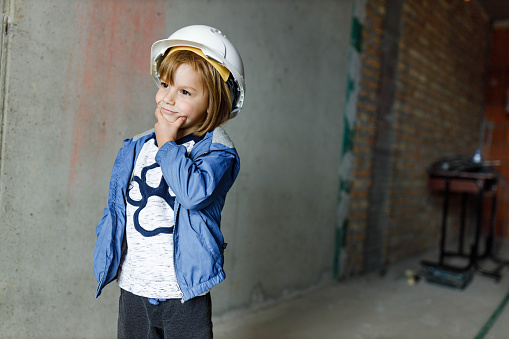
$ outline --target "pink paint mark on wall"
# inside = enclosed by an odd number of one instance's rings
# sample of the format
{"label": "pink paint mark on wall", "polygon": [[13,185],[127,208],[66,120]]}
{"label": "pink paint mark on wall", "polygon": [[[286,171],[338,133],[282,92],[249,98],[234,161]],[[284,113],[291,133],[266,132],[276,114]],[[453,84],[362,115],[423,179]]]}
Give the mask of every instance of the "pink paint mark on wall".
{"label": "pink paint mark on wall", "polygon": [[68,190],[75,182],[78,168],[83,161],[94,161],[97,153],[109,138],[117,138],[114,127],[126,112],[131,112],[136,105],[136,98],[134,94],[151,81],[149,73],[150,47],[153,42],[164,37],[165,29],[164,0],[127,1],[115,0],[106,1],[100,0],[78,0],[76,11],[75,39],[68,67],[67,84],[67,98],[65,103],[66,111],[73,113],[72,138],[72,149]]}

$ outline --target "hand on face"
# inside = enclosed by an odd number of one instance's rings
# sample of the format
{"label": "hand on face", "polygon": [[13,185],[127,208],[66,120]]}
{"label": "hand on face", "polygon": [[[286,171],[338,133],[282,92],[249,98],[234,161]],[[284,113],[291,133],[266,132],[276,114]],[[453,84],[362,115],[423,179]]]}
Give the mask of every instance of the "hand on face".
{"label": "hand on face", "polygon": [[177,67],[172,82],[162,79],[159,89],[156,94],[155,99],[158,106],[156,110],[156,117],[158,121],[155,127],[158,145],[162,146],[165,142],[173,140],[174,141],[197,130],[204,120],[207,114],[209,105],[208,92],[204,89],[200,74],[191,65],[184,63]]}
{"label": "hand on face", "polygon": [[177,119],[179,116],[179,115],[175,113],[171,114],[165,113],[166,112],[162,109],[161,108],[161,104],[158,105],[159,111],[164,119],[170,123],[174,123]]}
{"label": "hand on face", "polygon": [[157,122],[154,126],[156,137],[157,143],[159,148],[167,142],[170,141],[176,141],[178,138],[178,133],[181,126],[185,121],[186,117],[181,116],[172,121],[171,122],[172,118],[166,114],[162,113],[159,106],[155,109],[155,115]]}

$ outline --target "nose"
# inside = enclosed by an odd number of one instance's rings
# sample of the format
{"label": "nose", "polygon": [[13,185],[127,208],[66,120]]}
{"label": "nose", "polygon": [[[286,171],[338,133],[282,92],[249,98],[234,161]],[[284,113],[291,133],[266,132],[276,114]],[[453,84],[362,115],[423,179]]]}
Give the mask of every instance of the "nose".
{"label": "nose", "polygon": [[173,105],[175,102],[174,96],[175,98],[175,96],[172,90],[168,90],[165,94],[163,98],[163,102],[166,104],[168,104]]}

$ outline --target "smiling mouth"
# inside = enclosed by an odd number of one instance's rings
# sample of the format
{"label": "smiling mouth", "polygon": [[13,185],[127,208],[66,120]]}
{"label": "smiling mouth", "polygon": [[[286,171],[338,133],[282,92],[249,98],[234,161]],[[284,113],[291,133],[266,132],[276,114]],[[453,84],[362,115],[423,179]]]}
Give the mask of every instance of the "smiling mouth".
{"label": "smiling mouth", "polygon": [[171,115],[178,114],[178,112],[167,109],[161,106],[160,105],[160,109],[162,113]]}

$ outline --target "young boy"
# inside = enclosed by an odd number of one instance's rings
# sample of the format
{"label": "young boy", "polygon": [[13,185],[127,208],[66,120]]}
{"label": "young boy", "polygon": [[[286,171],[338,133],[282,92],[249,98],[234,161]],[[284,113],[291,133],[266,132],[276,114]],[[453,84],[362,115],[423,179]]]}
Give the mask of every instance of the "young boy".
{"label": "young boy", "polygon": [[239,158],[232,142],[220,125],[236,115],[242,107],[244,98],[243,64],[237,50],[221,32],[211,27],[199,25],[182,28],[168,38],[154,43],[151,52],[151,72],[159,87],[156,97],[157,108],[155,114],[157,120],[154,129],[126,141],[115,161],[110,183],[108,205],[96,229],[97,237],[94,255],[94,270],[98,284],[97,297],[104,286],[116,278],[121,289],[119,305],[118,338],[212,338],[210,289],[225,279],[223,252],[226,246],[220,228],[221,213],[226,195],[236,178],[240,169]]}

